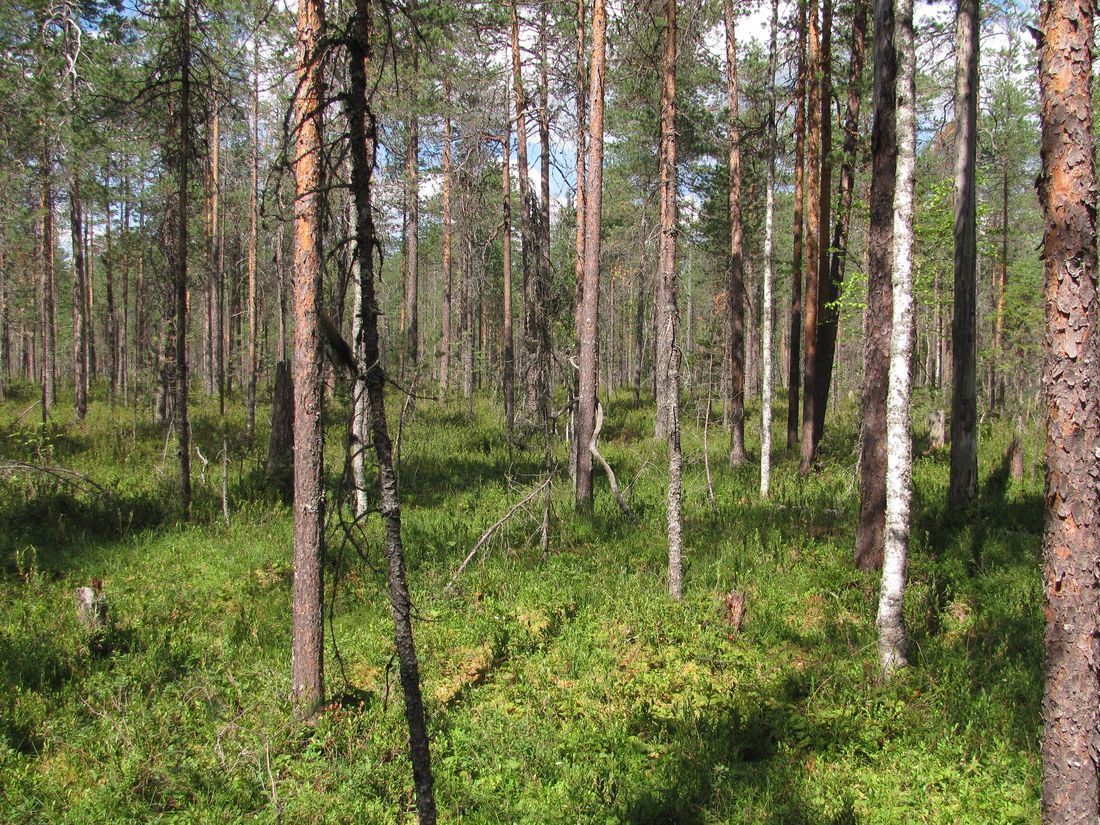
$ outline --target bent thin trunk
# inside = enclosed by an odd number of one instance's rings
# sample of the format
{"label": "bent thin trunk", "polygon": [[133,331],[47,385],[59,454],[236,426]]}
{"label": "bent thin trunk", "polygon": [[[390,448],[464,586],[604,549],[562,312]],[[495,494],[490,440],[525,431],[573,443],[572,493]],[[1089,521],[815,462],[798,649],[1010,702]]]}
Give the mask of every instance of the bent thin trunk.
{"label": "bent thin trunk", "polygon": [[384,376],[380,356],[377,322],[378,306],[374,288],[373,247],[374,231],[370,200],[371,178],[373,167],[373,118],[369,108],[366,64],[369,57],[371,0],[357,0],[355,36],[352,40],[348,118],[352,165],[352,187],[356,210],[356,253],[358,266],[360,304],[354,309],[359,315],[359,337],[356,343],[357,372],[361,377],[369,401],[371,434],[379,470],[381,512],[385,526],[385,551],[396,648],[403,693],[419,825],[434,825],[437,819],[426,721],[420,686],[419,667],[414,642],[411,613],[412,609],[403,552],[399,494],[384,402]]}

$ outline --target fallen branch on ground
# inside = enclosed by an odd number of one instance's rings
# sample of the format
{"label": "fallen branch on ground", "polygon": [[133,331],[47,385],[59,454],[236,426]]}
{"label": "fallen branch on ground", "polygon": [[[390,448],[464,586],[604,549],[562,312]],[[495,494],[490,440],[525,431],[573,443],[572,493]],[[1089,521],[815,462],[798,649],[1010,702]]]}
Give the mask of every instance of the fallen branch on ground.
{"label": "fallen branch on ground", "polygon": [[597,396],[596,419],[592,439],[589,446],[590,453],[599,461],[606,473],[614,496],[623,514],[629,518],[634,518],[634,514],[626,502],[619,488],[616,477],[611,467],[600,453],[597,447],[597,440],[603,424],[604,418],[603,406]]}
{"label": "fallen branch on ground", "polygon": [[487,543],[494,533],[504,525],[514,514],[542,491],[551,482],[551,476],[547,476],[539,485],[531,490],[519,501],[515,504],[499,519],[484,532],[451,577],[450,581],[442,591],[443,595],[450,595],[457,580],[480,549]]}

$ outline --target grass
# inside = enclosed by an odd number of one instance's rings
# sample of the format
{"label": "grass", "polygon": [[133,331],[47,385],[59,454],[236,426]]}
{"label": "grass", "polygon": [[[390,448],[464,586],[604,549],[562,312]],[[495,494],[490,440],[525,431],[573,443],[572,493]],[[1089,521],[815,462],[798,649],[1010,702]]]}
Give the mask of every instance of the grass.
{"label": "grass", "polygon": [[[845,409],[831,422],[820,471],[802,480],[794,456],[777,452],[772,499],[760,501],[756,466],[727,469],[721,428],[710,428],[718,508],[713,514],[706,499],[701,430],[685,410],[685,601],[667,599],[663,450],[651,440],[651,411],[624,396],[611,400],[604,447],[638,517],[625,520],[600,476],[592,515],[574,515],[567,481],[555,484],[550,556],[539,558],[537,512],[517,515],[486,547],[447,598],[440,591],[476,538],[538,479],[539,445],[508,442],[490,400],[442,407],[423,401],[402,429],[401,460],[405,536],[440,807],[444,820],[474,823],[1038,823],[1042,618],[1040,575],[1042,500],[1037,473],[1016,484],[1001,461],[1011,432],[999,422],[982,430],[981,500],[954,522],[942,512],[949,464],[945,451],[918,458],[906,615],[912,666],[887,685],[877,678],[874,623],[878,578],[855,571],[850,560],[858,493],[855,481],[855,410]],[[221,521],[217,407],[195,398],[194,439],[210,462],[205,481],[196,467],[194,520],[179,524],[173,446],[142,414],[96,401],[85,424],[71,424],[66,406],[44,433],[22,412],[34,398],[30,387],[15,387],[0,411],[0,457],[68,466],[107,488],[106,497],[25,472],[0,478],[0,818],[7,822],[411,822],[411,785],[377,517],[368,524],[362,558],[333,542],[328,582],[338,579],[325,660],[330,704],[313,727],[288,719],[292,512],[262,472],[267,430],[248,443],[239,401],[229,411],[231,527]],[[72,590],[96,576],[104,581],[113,626],[103,639],[88,639],[77,623]],[[341,477],[342,405],[330,404],[330,487]],[[739,633],[724,621],[724,594],[735,587],[747,594],[747,612]]]}

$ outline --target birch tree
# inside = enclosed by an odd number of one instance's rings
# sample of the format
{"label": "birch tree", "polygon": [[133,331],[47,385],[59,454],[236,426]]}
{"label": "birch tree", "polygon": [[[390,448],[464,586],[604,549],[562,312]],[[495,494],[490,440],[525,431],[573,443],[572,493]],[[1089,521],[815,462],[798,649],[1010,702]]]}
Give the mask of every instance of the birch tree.
{"label": "birch tree", "polygon": [[892,319],[887,404],[887,489],[883,571],[877,622],[880,665],[885,676],[906,665],[906,635],[903,613],[903,598],[910,529],[910,505],[912,493],[912,447],[910,429],[911,363],[914,331],[913,270],[914,237],[913,232],[916,144],[915,93],[915,45],[913,23],[913,0],[899,0],[896,7],[895,44],[897,51],[896,119],[897,131],[897,159],[894,198],[892,294]]}
{"label": "birch tree", "polygon": [[773,335],[772,302],[772,266],[774,215],[774,175],[776,136],[775,111],[775,80],[777,56],[778,0],[772,0],[772,10],[768,73],[767,156],[764,257],[762,329],[762,358],[763,362],[760,491],[762,497],[768,497],[770,489],[771,465],[772,382],[772,339]]}
{"label": "birch tree", "polygon": [[660,169],[660,227],[657,276],[662,288],[662,299],[658,304],[664,316],[658,321],[664,328],[668,354],[659,352],[658,357],[667,357],[666,427],[669,456],[669,472],[666,509],[669,559],[669,594],[676,600],[682,600],[682,458],[680,438],[679,353],[676,342],[677,302],[676,239],[677,225],[676,152],[676,0],[665,0],[665,27],[661,71],[662,75]]}

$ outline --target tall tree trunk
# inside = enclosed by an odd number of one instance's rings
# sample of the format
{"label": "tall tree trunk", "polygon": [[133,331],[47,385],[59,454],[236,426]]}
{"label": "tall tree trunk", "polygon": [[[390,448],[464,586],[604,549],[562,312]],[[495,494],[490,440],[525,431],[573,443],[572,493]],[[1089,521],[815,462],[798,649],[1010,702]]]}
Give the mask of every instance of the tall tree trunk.
{"label": "tall tree trunk", "polygon": [[[830,254],[822,253],[818,339],[816,352],[818,363],[815,372],[817,396],[815,400],[814,445],[815,454],[824,430],[825,417],[832,380],[840,313],[835,305],[844,277],[859,140],[859,121],[867,26],[868,0],[855,0],[852,10],[852,28],[849,51],[850,59],[840,189],[836,221],[833,231]],[[827,236],[827,224],[822,238]],[[828,214],[823,202],[823,213]]]}
{"label": "tall tree trunk", "polygon": [[645,335],[646,277],[648,258],[649,241],[647,200],[643,200],[640,219],[641,237],[640,264],[636,275],[634,332],[634,355],[633,398],[636,403],[640,400],[642,377],[645,353]]}
{"label": "tall tree trunk", "polygon": [[473,183],[469,174],[463,174],[462,181],[461,204],[460,208],[463,226],[462,239],[462,259],[463,331],[461,359],[463,387],[463,397],[472,402],[474,390],[474,351],[477,332],[475,321],[475,294],[473,264],[474,254],[474,202]]}
{"label": "tall tree trunk", "polygon": [[248,337],[246,389],[246,424],[248,439],[252,438],[255,426],[256,391],[258,366],[257,357],[257,253],[259,224],[258,203],[259,173],[259,77],[260,68],[258,34],[253,36],[253,59],[251,161],[251,179],[249,195],[249,231],[247,255],[248,297]]}
{"label": "tall tree trunk", "polygon": [[[672,167],[668,168],[669,143],[674,140],[675,122],[674,89],[674,67],[666,69],[668,47],[666,43],[662,64],[662,91],[660,117],[660,140],[659,155],[660,171],[659,188],[660,196],[657,274],[655,280],[655,349],[656,395],[655,438],[672,440],[670,435],[674,404],[679,403],[673,396],[672,376],[670,371],[674,358],[674,339],[677,308],[676,303],[676,282],[674,276],[664,276],[668,268],[674,268],[674,253],[667,249],[667,243],[675,237],[675,210],[674,195],[671,199],[666,193],[670,174],[674,178],[674,150]],[[672,264],[665,261],[665,256],[671,256]],[[671,208],[672,218],[667,214]]]}
{"label": "tall tree trunk", "polygon": [[52,161],[48,135],[42,125],[42,155],[40,177],[41,240],[42,248],[40,291],[42,302],[42,312],[40,324],[43,345],[41,370],[43,415],[44,419],[50,416],[56,399],[57,355],[56,288],[55,284],[54,235],[52,177]]}
{"label": "tall tree trunk", "polygon": [[790,450],[799,440],[800,388],[801,384],[802,284],[805,187],[804,183],[806,154],[806,93],[809,69],[807,65],[807,0],[799,0],[798,8],[799,20],[797,36],[798,65],[795,88],[796,108],[794,128],[795,134],[794,202],[792,255],[791,298],[789,317],[788,402],[786,446]]}
{"label": "tall tree trunk", "polygon": [[[587,66],[585,52],[585,0],[576,0],[576,17],[575,30],[576,46],[574,92],[576,116],[575,153],[576,186],[575,197],[575,292],[574,315],[574,356],[579,359],[582,319],[582,306],[584,279],[585,201],[586,173],[585,159],[586,141],[586,92]],[[570,447],[570,476],[575,480],[580,446],[576,436],[576,410],[574,406],[572,431],[573,437]],[[572,391],[577,394],[577,378],[574,376]]]}
{"label": "tall tree trunk", "polygon": [[85,264],[83,237],[83,211],[78,173],[74,171],[70,173],[70,217],[73,260],[73,299],[72,304],[73,326],[74,407],[77,420],[82,421],[87,413],[88,399],[87,350]]}
{"label": "tall tree trunk", "polygon": [[[443,294],[439,364],[439,394],[441,400],[445,399],[449,388],[452,343],[451,338],[452,310],[452,157],[451,83],[449,73],[444,79],[445,110],[442,155],[443,168],[442,199],[442,260]],[[506,146],[505,157],[505,168],[508,164],[508,149]]]}
{"label": "tall tree trunk", "polygon": [[184,0],[181,15],[181,79],[179,121],[179,150],[177,175],[178,189],[178,227],[175,294],[175,345],[176,418],[179,458],[180,501],[182,517],[186,521],[190,516],[191,493],[190,464],[190,425],[188,413],[188,371],[187,360],[188,244],[190,132],[191,36],[191,0]]}
{"label": "tall tree trunk", "polygon": [[[550,36],[548,17],[549,3],[540,3],[539,41],[539,127],[541,180],[540,217],[540,273],[538,287],[539,332],[544,362],[549,356],[549,342],[548,333],[551,271],[550,250],[550,187],[551,157],[550,136],[551,118],[549,106],[549,76],[548,43]],[[548,376],[543,376],[543,382],[548,381]],[[548,369],[548,362],[541,368]],[[545,396],[546,390],[540,389]]]}
{"label": "tall tree trunk", "polygon": [[977,496],[976,334],[976,169],[979,24],[977,0],[958,0],[956,23],[956,91],[954,265],[954,312],[952,324],[953,382],[951,424],[950,475],[947,507],[956,510],[967,506]]}
{"label": "tall tree trunk", "polygon": [[575,502],[578,509],[590,509],[592,498],[592,454],[584,445],[590,445],[594,431],[598,382],[598,321],[599,317],[604,121],[604,90],[606,47],[606,0],[593,0],[591,58],[589,76],[589,105],[588,156],[586,165],[584,286],[582,301],[579,352],[578,401],[576,420],[576,439],[579,446],[575,487]]}
{"label": "tall tree trunk", "polygon": [[395,630],[395,644],[403,693],[419,825],[434,825],[437,819],[426,721],[420,686],[419,668],[412,627],[412,608],[402,545],[400,501],[384,402],[384,377],[380,355],[377,322],[378,315],[373,276],[373,247],[374,231],[370,200],[371,178],[373,169],[374,125],[369,106],[367,79],[370,37],[371,0],[356,0],[356,15],[350,65],[349,131],[353,176],[352,187],[356,208],[356,229],[360,303],[357,307],[360,335],[356,342],[357,372],[362,380],[369,400],[371,433],[379,471],[381,512],[385,526],[385,553],[387,561],[391,611]]}
{"label": "tall tree trunk", "polygon": [[776,145],[775,82],[777,58],[778,0],[772,0],[772,7],[769,54],[767,115],[766,184],[762,326],[762,406],[760,491],[762,497],[768,498],[770,490],[771,466],[772,384],[772,360],[773,316],[772,275],[774,204],[774,172]]}
{"label": "tall tree trunk", "polygon": [[666,419],[669,457],[669,472],[666,509],[669,563],[669,594],[676,600],[682,600],[682,457],[680,439],[679,352],[676,343],[677,303],[676,238],[677,223],[676,180],[676,135],[675,128],[676,106],[676,0],[665,0],[665,29],[661,71],[662,75],[660,168],[660,227],[657,277],[662,286],[664,316],[660,320],[668,346],[667,353],[662,355],[668,359],[665,369],[668,381]]}
{"label": "tall tree trunk", "polygon": [[1009,159],[1007,155],[1002,158],[1001,181],[1001,251],[1000,260],[994,270],[994,316],[992,350],[990,357],[989,394],[989,405],[992,410],[1004,403],[1004,380],[998,373],[998,363],[1001,357],[1001,352],[1004,323],[1004,312],[1005,292],[1007,284],[1008,248],[1009,231],[1008,224],[1009,177]]}
{"label": "tall tree trunk", "polygon": [[94,271],[91,240],[91,230],[94,218],[90,205],[86,210],[83,222],[84,269],[85,277],[84,311],[86,339],[86,358],[85,373],[89,382],[98,376],[98,363],[95,342],[96,337],[94,303]]}
{"label": "tall tree trunk", "polygon": [[220,113],[216,92],[213,96],[213,104],[210,169],[211,177],[211,213],[212,277],[214,281],[215,320],[214,339],[215,349],[213,354],[220,415],[224,416],[225,410],[226,380],[226,345],[225,278],[223,248],[220,219]]}
{"label": "tall tree trunk", "polygon": [[503,340],[502,377],[506,430],[510,435],[514,428],[514,339],[512,325],[512,254],[511,235],[512,231],[510,162],[511,158],[511,132],[510,107],[506,88],[504,96],[504,137],[502,141],[502,251],[503,260],[502,273],[502,330]]}
{"label": "tall tree trunk", "polygon": [[1100,555],[1099,502],[1095,458],[1100,447],[1100,412],[1096,390],[1100,382],[1100,356],[1097,351],[1097,190],[1092,109],[1092,71],[1095,3],[1090,0],[1044,0],[1041,6],[1039,61],[1042,172],[1038,188],[1045,219],[1043,247],[1046,326],[1043,381],[1047,412],[1045,459],[1046,520],[1044,534],[1044,589],[1046,613],[1042,754],[1043,775],[1042,806],[1045,823],[1089,823],[1096,819],[1098,803],[1097,727],[1100,722],[1100,617],[1098,613]]}
{"label": "tall tree trunk", "polygon": [[886,405],[892,314],[893,205],[896,169],[895,117],[896,97],[896,55],[894,45],[894,0],[873,0],[874,34],[874,118],[871,137],[872,173],[867,247],[868,267],[867,304],[864,316],[863,386],[861,400],[860,487],[861,501],[855,541],[854,560],[859,569],[869,571],[882,567],[886,493]]}
{"label": "tall tree trunk", "polygon": [[524,308],[525,384],[527,414],[536,415],[540,410],[540,363],[538,290],[540,262],[538,255],[538,233],[533,221],[536,211],[533,207],[534,197],[529,178],[526,121],[527,100],[523,87],[519,16],[517,0],[511,0],[511,51],[514,93],[516,108],[517,164],[520,204],[521,252],[523,275]]}
{"label": "tall tree trunk", "polygon": [[831,225],[832,181],[832,34],[833,0],[823,0],[820,59],[821,108],[819,123],[821,144],[819,181],[817,191],[819,201],[818,216],[818,227],[816,235],[818,271],[817,282],[817,329],[815,333],[813,382],[814,394],[812,409],[813,415],[808,445],[804,440],[802,468],[804,472],[809,472],[815,458],[824,419],[824,400],[828,397],[829,385],[822,373],[824,340],[825,332],[822,328],[827,322],[827,304],[835,298],[835,290],[830,288],[830,258],[828,244]]}
{"label": "tall tree trunk", "polygon": [[823,113],[821,76],[823,63],[820,25],[817,0],[810,0],[808,12],[808,45],[807,158],[805,196],[806,200],[806,271],[802,318],[803,326],[802,420],[800,441],[801,451],[801,473],[808,474],[812,460],[812,435],[814,415],[817,333],[820,280],[820,260],[822,251],[821,220],[821,189]]}
{"label": "tall tree trunk", "polygon": [[906,636],[903,611],[903,598],[910,529],[910,505],[912,493],[912,443],[910,431],[911,374],[914,329],[913,274],[914,235],[913,229],[916,149],[915,73],[916,57],[913,22],[913,0],[897,0],[894,41],[897,55],[896,112],[897,153],[893,221],[892,316],[887,405],[887,490],[883,570],[877,621],[880,666],[885,676],[906,665]]}
{"label": "tall tree trunk", "polygon": [[[0,402],[6,401],[6,385],[11,373],[10,366],[10,325],[8,292],[10,279],[7,272],[6,245],[3,216],[0,214]],[[47,418],[47,407],[43,406],[43,421]],[[43,320],[40,314],[39,323]]]}
{"label": "tall tree trunk", "polygon": [[402,362],[404,369],[402,377],[416,372],[419,362],[419,332],[418,305],[419,269],[418,253],[419,217],[419,54],[416,34],[412,38],[411,57],[412,71],[410,111],[406,147],[406,215],[405,230],[406,280],[404,290],[404,306],[403,353],[405,357]]}
{"label": "tall tree trunk", "polygon": [[130,235],[130,179],[125,177],[123,185],[123,202],[121,206],[121,234],[123,245],[121,260],[122,299],[121,304],[122,312],[118,344],[118,375],[117,380],[125,406],[129,403],[129,353],[130,257],[131,246],[128,242]]}
{"label": "tall tree trunk", "polygon": [[744,321],[743,232],[741,197],[739,98],[736,47],[735,16],[732,0],[723,0],[726,39],[727,93],[729,140],[729,182],[728,205],[730,224],[730,247],[727,265],[728,347],[727,362],[729,371],[728,384],[730,414],[730,438],[729,461],[731,466],[742,466],[746,460],[744,441],[744,352],[745,348]]}
{"label": "tall tree trunk", "polygon": [[[317,56],[325,25],[323,0],[299,0],[297,22],[297,89],[294,100],[294,114],[297,125],[294,158],[295,194],[294,293],[294,512],[295,518],[292,665],[292,691],[296,714],[303,719],[315,714],[324,698],[323,661],[323,589],[324,525],[322,402],[322,344],[319,329],[323,258],[321,174],[321,154],[323,142],[321,101],[326,97],[321,63]],[[356,152],[363,136],[351,141]],[[367,272],[371,263],[367,254]]]}
{"label": "tall tree trunk", "polygon": [[107,364],[110,402],[113,406],[116,399],[118,388],[117,366],[118,362],[118,326],[114,294],[114,248],[112,242],[110,188],[110,172],[108,167],[106,174],[105,188],[108,194],[105,206],[105,242],[104,261],[106,296],[106,326]]}

